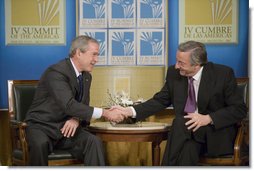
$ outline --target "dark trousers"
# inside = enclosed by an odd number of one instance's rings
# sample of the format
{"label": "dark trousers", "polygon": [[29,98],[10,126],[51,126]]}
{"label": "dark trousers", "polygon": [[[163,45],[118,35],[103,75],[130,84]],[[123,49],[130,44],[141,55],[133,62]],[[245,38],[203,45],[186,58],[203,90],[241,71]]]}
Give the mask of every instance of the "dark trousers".
{"label": "dark trousers", "polygon": [[26,131],[28,143],[30,166],[48,166],[48,156],[52,151],[54,149],[65,149],[69,151],[73,156],[79,160],[84,161],[84,165],[89,166],[105,166],[105,162],[103,145],[100,139],[94,135],[85,130],[81,128],[77,129],[75,134],[73,138],[68,138],[62,137],[61,139],[57,140],[51,138],[40,129],[36,128],[28,127]]}
{"label": "dark trousers", "polygon": [[169,134],[167,143],[163,159],[161,165],[166,166],[194,166],[198,164],[200,153],[201,153],[203,149],[204,141],[205,129],[201,128],[200,127],[197,134],[193,134],[193,133],[190,129],[189,131],[185,125],[186,120],[184,118],[176,117],[173,122],[172,124],[172,128]]}

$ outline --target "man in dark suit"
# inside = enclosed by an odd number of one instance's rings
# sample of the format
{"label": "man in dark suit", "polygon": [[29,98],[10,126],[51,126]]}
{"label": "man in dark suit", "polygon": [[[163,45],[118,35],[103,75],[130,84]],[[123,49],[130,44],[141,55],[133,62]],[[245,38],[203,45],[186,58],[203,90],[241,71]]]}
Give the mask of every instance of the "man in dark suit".
{"label": "man in dark suit", "polygon": [[97,118],[104,117],[109,120],[117,122],[123,119],[122,115],[99,108],[89,106],[90,87],[92,78],[90,73],[95,65],[98,61],[99,49],[99,44],[95,39],[85,36],[79,36],[73,40],[70,50],[69,57],[50,67],[46,70],[39,81],[33,102],[27,114],[26,121],[28,125],[26,130],[29,150],[30,165],[48,165],[48,154],[55,148],[64,149],[68,149],[73,156],[83,161],[86,166],[101,166],[105,165],[104,156],[104,151],[101,140],[99,138],[85,130],[80,125],[80,121],[85,122],[89,122],[91,118]]}
{"label": "man in dark suit", "polygon": [[[127,116],[136,117],[137,120],[141,120],[173,104],[175,116],[169,135],[162,163],[162,165],[197,165],[201,154],[206,153],[211,156],[216,156],[233,153],[233,145],[236,134],[235,124],[246,116],[247,110],[242,97],[237,90],[237,85],[233,70],[226,66],[212,63],[207,61],[207,52],[204,44],[193,41],[188,41],[179,45],[176,56],[176,64],[169,67],[167,72],[166,81],[162,89],[146,102],[135,106],[126,108],[119,107],[114,107],[110,110],[119,109]],[[194,95],[194,104],[191,111],[185,111],[191,102],[190,97]],[[191,82],[188,80],[194,80],[192,84],[194,89],[193,94],[190,91]]]}

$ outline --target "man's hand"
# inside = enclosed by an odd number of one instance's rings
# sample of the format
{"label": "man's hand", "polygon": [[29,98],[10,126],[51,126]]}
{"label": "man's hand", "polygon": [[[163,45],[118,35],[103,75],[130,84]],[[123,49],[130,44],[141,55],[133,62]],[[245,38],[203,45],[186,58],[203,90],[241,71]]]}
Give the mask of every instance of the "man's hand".
{"label": "man's hand", "polygon": [[132,109],[129,107],[116,106],[112,106],[110,109],[110,111],[117,109],[117,110],[121,111],[122,115],[123,115],[127,118],[128,117],[132,117],[133,115]]}
{"label": "man's hand", "polygon": [[194,132],[200,128],[201,126],[205,126],[211,123],[212,121],[211,117],[208,115],[204,115],[197,113],[189,113],[183,117],[191,120],[189,120],[184,124],[189,127],[187,128],[190,129],[188,130],[193,129],[193,133]]}
{"label": "man's hand", "polygon": [[103,109],[103,111],[102,116],[111,122],[118,122],[116,123],[120,122],[126,118],[122,111],[117,109],[113,109],[107,110],[108,109]]}
{"label": "man's hand", "polygon": [[79,120],[75,118],[70,118],[72,119],[67,120],[64,125],[62,129],[61,128],[61,132],[64,136],[65,137],[69,138],[70,136],[73,137],[76,131],[76,130],[79,125]]}

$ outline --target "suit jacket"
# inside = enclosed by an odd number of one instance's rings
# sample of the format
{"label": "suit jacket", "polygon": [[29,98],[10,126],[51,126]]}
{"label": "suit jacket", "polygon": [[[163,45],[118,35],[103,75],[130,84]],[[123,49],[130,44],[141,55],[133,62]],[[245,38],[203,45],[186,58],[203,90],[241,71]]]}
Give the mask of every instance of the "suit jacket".
{"label": "suit jacket", "polygon": [[[201,142],[205,142],[207,151],[209,155],[216,156],[222,154],[228,154],[233,152],[233,144],[236,133],[235,124],[245,116],[247,112],[246,106],[241,96],[237,90],[237,85],[233,70],[227,66],[215,64],[208,62],[204,67],[202,73],[198,94],[198,112],[202,114],[209,114],[213,120],[213,124],[207,126],[204,130],[204,127],[198,128],[200,129],[193,134],[197,137],[201,137]],[[181,76],[178,69],[177,70],[172,66],[168,68],[165,85],[163,87],[159,92],[155,94],[153,98],[142,104],[133,107],[137,113],[136,120],[141,120],[171,105],[173,105],[175,112],[175,118],[185,116],[184,109],[187,98],[188,84],[187,77]]]}
{"label": "suit jacket", "polygon": [[86,72],[82,72],[83,78],[83,83],[84,87],[83,92],[83,97],[81,102],[76,101],[75,98],[79,90],[77,78],[73,67],[68,57],[58,63],[51,66],[46,70],[39,81],[32,104],[29,109],[25,120],[29,126],[35,127],[44,130],[47,134],[47,135],[54,139],[58,139],[62,137],[60,130],[63,126],[66,121],[71,117],[76,117],[89,122],[92,116],[93,111],[93,107],[89,107],[90,87],[92,78],[90,73]]}

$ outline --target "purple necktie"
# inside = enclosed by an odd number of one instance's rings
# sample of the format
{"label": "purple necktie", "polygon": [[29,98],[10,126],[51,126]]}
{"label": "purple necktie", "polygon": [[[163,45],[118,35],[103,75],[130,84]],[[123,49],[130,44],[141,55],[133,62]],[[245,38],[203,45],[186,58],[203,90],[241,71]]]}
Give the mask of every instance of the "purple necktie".
{"label": "purple necktie", "polygon": [[188,79],[188,96],[185,107],[184,112],[187,113],[191,113],[195,112],[196,108],[196,105],[195,92],[193,84],[194,78],[190,77]]}

